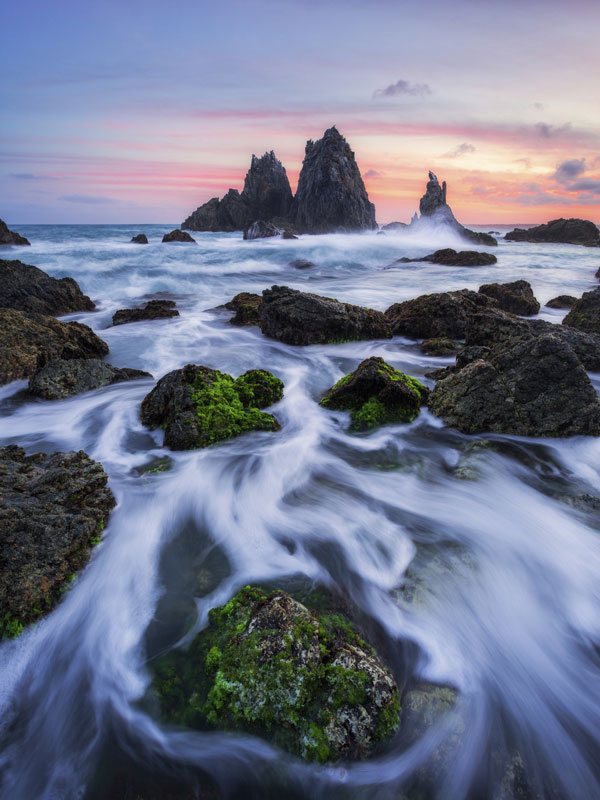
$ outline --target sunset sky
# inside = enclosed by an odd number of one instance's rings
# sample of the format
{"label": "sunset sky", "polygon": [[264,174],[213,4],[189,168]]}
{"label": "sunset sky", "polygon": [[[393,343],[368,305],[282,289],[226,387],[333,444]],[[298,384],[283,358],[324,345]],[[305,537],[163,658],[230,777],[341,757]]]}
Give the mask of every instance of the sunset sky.
{"label": "sunset sky", "polygon": [[600,2],[596,0],[416,0],[242,0],[158,2],[154,0],[27,0],[3,4],[0,40],[3,63],[0,90],[0,216],[10,224],[58,222],[179,223],[202,202],[241,186],[252,155],[275,149],[295,187],[307,138],[318,138],[334,123],[354,150],[379,222],[408,219],[417,208],[430,168],[448,182],[448,200],[462,223],[540,222],[560,216],[579,216],[600,222]]}

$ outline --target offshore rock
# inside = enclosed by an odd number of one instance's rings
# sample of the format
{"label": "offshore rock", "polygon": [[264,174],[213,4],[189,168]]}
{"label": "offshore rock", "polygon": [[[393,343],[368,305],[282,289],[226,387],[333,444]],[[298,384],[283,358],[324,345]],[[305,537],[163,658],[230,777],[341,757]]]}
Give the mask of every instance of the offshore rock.
{"label": "offshore rock", "polygon": [[43,399],[52,400],[60,399],[120,382],[145,378],[152,378],[151,374],[143,371],[129,368],[118,368],[98,359],[73,359],[53,361],[47,364],[39,370],[30,378],[29,385],[30,393]]}
{"label": "offshore rock", "polygon": [[197,243],[187,232],[179,229],[175,229],[172,231],[164,235],[162,241],[164,243],[178,242],[185,243]]}
{"label": "offshore rock", "polygon": [[77,282],[71,278],[56,279],[34,266],[28,265],[16,260],[0,260],[0,308],[11,308],[16,310],[55,315],[78,311],[94,310],[95,306],[91,299],[83,294]]}
{"label": "offshore rock", "polygon": [[259,311],[260,325],[263,334],[288,344],[297,345],[332,343],[354,340],[388,338],[392,335],[388,321],[381,312],[341,302],[337,300],[280,286],[275,286],[264,291]]}
{"label": "offshore rock", "polygon": [[569,312],[563,320],[563,325],[587,332],[596,334],[600,333],[600,289],[596,289],[591,291],[583,293],[582,297],[575,302]]}
{"label": "offshore rock", "polygon": [[362,431],[387,423],[411,422],[419,415],[421,407],[427,400],[430,390],[417,380],[392,367],[379,357],[370,357],[361,363],[355,371],[345,376],[326,392],[320,402],[321,406],[334,410],[346,410],[350,412],[353,429]]}
{"label": "offshore rock", "polygon": [[314,263],[306,259],[299,258],[291,261],[289,265],[297,269],[307,269],[315,266]]}
{"label": "offshore rock", "polygon": [[526,280],[518,280],[516,281],[502,284],[496,283],[483,285],[479,288],[479,292],[495,299],[500,309],[517,315],[528,316],[534,315],[538,313],[540,309],[540,304],[534,296],[531,286]]}
{"label": "offshore rock", "polygon": [[447,266],[461,266],[472,267],[490,265],[497,263],[496,255],[474,251],[456,251],[450,248],[446,248],[437,251],[424,257],[412,259],[405,257],[399,259],[394,263],[406,263],[427,262]]}
{"label": "offshore rock", "polygon": [[113,326],[134,322],[175,317],[179,316],[179,312],[176,308],[176,302],[169,300],[156,299],[146,302],[142,308],[122,309],[116,311],[112,318],[112,322]]}
{"label": "offshore rock", "polygon": [[388,223],[381,226],[381,231],[387,232],[391,232],[401,230],[407,228],[409,224],[397,221],[392,222]]}
{"label": "offshore rock", "polygon": [[99,542],[101,532],[115,503],[114,497],[107,485],[107,476],[100,464],[90,459],[83,451],[62,453],[26,455],[23,449],[14,445],[0,448],[0,580],[0,637],[18,635],[23,627],[49,612],[58,602],[77,571],[87,562],[91,548]]}
{"label": "offshore rock", "polygon": [[398,727],[400,707],[398,689],[392,676],[376,653],[358,634],[349,620],[339,614],[325,613],[315,614],[284,591],[278,590],[268,595],[259,588],[245,587],[225,605],[209,611],[209,625],[196,636],[187,652],[174,651],[158,665],[154,682],[164,716],[170,721],[194,727],[209,725],[220,728],[246,731],[269,738],[276,744],[309,761],[327,762],[345,758],[365,757],[377,743],[390,737]]}
{"label": "offshore rock", "polygon": [[248,228],[244,230],[243,236],[244,240],[252,240],[262,238],[268,238],[282,235],[282,231],[270,222],[266,222],[262,220],[257,220],[251,224]]}
{"label": "offshore rock", "polygon": [[505,235],[505,240],[512,241],[543,243],[564,243],[594,246],[600,246],[600,231],[593,221],[572,218],[568,219],[560,218],[544,224],[527,229],[517,228]]}
{"label": "offshore rock", "polygon": [[148,240],[146,234],[142,233],[141,233],[131,238],[130,242],[132,243],[143,244],[148,244]]}
{"label": "offshore rock", "polygon": [[354,154],[343,136],[333,127],[326,130],[321,140],[314,142],[310,140],[306,143],[305,156],[300,174],[296,196],[296,226],[301,232],[319,234],[340,231],[376,230],[375,207],[369,200]]}
{"label": "offshore rock", "polygon": [[27,239],[16,232],[8,230],[8,227],[4,221],[0,219],[0,245],[30,245],[30,243]]}
{"label": "offshore rock", "polygon": [[498,348],[487,357],[472,361],[461,369],[438,381],[429,399],[429,409],[448,424],[466,433],[490,432],[529,436],[567,437],[577,435],[600,435],[600,405],[597,394],[583,366],[567,342],[553,334],[544,334],[536,338],[524,338],[504,348]]}
{"label": "offshore rock", "polygon": [[187,365],[182,369],[177,369],[164,376],[144,399],[141,406],[141,417],[143,424],[151,428],[164,427],[164,445],[174,450],[183,450],[207,447],[216,442],[228,439],[249,431],[275,431],[281,427],[275,417],[260,410],[280,400],[283,395],[283,383],[269,372],[262,370],[251,370],[236,379],[226,374],[204,366]]}
{"label": "offshore rock", "polygon": [[415,299],[394,304],[384,312],[391,326],[394,334],[416,339],[446,338],[451,339],[464,339],[466,332],[467,321],[470,315],[486,307],[495,305],[495,301],[474,291],[465,289],[456,291],[423,295]]}
{"label": "offshore rock", "polygon": [[560,295],[548,301],[545,305],[546,307],[556,309],[570,309],[574,304],[577,300],[577,298],[573,296],[564,295]]}
{"label": "offshore rock", "polygon": [[235,312],[234,316],[229,320],[230,324],[238,326],[251,325],[260,325],[259,308],[263,298],[259,295],[246,292],[242,292],[237,295],[230,301],[223,306],[228,309]]}
{"label": "offshore rock", "polygon": [[102,340],[87,326],[76,322],[64,323],[50,316],[7,309],[0,309],[0,384],[28,377],[53,359],[98,358],[106,355],[109,351],[108,345]]}

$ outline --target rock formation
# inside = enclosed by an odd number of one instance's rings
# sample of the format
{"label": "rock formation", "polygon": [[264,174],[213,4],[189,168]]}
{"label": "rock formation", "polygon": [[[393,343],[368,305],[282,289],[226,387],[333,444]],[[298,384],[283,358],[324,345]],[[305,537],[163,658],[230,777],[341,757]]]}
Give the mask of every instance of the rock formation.
{"label": "rock formation", "polygon": [[55,315],[78,311],[94,310],[95,306],[91,299],[82,293],[76,281],[71,278],[56,279],[34,266],[28,265],[16,260],[10,261],[0,259],[0,308],[10,308],[15,310]]}
{"label": "rock formation", "polygon": [[512,241],[543,243],[566,243],[593,246],[600,246],[600,231],[593,221],[572,218],[568,219],[560,218],[544,224],[526,229],[517,228],[505,235],[505,240]]}
{"label": "rock formation", "polygon": [[517,315],[530,316],[537,314],[540,309],[540,304],[534,296],[531,285],[527,281],[521,280],[502,284],[496,283],[482,285],[479,289],[479,293],[483,294],[496,300],[500,309]]}
{"label": "rock formation", "polygon": [[13,231],[10,231],[4,221],[0,219],[0,245],[30,245],[30,242],[24,237]]}
{"label": "rock formation", "polygon": [[394,334],[416,339],[428,339],[437,338],[465,339],[468,317],[484,307],[497,304],[487,296],[466,289],[455,291],[423,295],[414,299],[394,304],[384,312]]}
{"label": "rock formation", "polygon": [[556,309],[569,309],[577,302],[577,298],[573,296],[565,295],[560,295],[548,301],[545,305],[546,307]]}
{"label": "rock formation", "polygon": [[395,263],[406,263],[427,262],[440,265],[449,266],[462,266],[471,267],[491,265],[497,263],[497,258],[493,254],[474,251],[456,251],[450,248],[445,248],[423,257],[419,258],[412,258],[404,257],[397,259]]}
{"label": "rock formation", "polygon": [[238,326],[253,325],[260,325],[259,308],[263,298],[259,295],[246,292],[241,292],[230,301],[223,306],[228,309],[235,312],[234,316],[229,320],[230,324]]}
{"label": "rock formation", "polygon": [[179,312],[174,301],[161,299],[157,299],[146,302],[142,308],[120,309],[116,311],[112,318],[112,322],[113,326],[141,321],[168,318],[179,316]]}
{"label": "rock formation", "polygon": [[174,242],[185,243],[197,243],[187,232],[179,229],[174,229],[174,230],[164,235],[162,241],[164,243],[170,243]]}
{"label": "rock formation", "polygon": [[596,289],[591,291],[583,293],[582,297],[575,302],[569,312],[563,320],[563,325],[577,329],[589,333],[600,334],[600,289]]}
{"label": "rock formation", "polygon": [[244,240],[251,240],[263,238],[269,238],[282,235],[282,231],[270,222],[265,222],[262,220],[257,220],[251,224],[248,228],[244,230],[243,236]]}
{"label": "rock formation", "polygon": [[29,380],[29,392],[34,395],[47,400],[54,400],[66,398],[74,395],[120,382],[153,377],[149,373],[139,370],[128,368],[118,368],[98,359],[73,359],[51,361],[39,370]]}
{"label": "rock formation", "polygon": [[144,244],[148,244],[148,240],[146,234],[142,233],[139,234],[134,236],[130,241],[131,243]]}

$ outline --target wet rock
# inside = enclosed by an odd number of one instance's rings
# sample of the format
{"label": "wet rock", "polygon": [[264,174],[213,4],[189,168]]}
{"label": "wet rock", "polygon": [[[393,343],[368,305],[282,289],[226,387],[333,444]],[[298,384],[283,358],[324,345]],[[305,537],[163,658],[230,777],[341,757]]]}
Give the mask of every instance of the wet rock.
{"label": "wet rock", "polygon": [[151,428],[164,427],[164,445],[174,450],[185,450],[205,447],[250,431],[277,431],[280,426],[275,417],[260,410],[269,406],[280,400],[283,395],[283,383],[269,372],[262,370],[251,370],[236,379],[226,374],[204,366],[187,365],[183,368],[172,371],[159,380],[156,386],[144,399],[141,406],[141,417],[143,424]]}
{"label": "wet rock", "polygon": [[52,361],[39,370],[30,378],[29,385],[30,393],[43,399],[52,400],[60,399],[120,382],[153,377],[149,373],[139,370],[128,368],[118,368],[98,359],[73,359]]}
{"label": "wet rock", "polygon": [[368,339],[389,338],[391,334],[389,323],[381,312],[341,302],[337,300],[280,286],[274,286],[270,289],[264,290],[259,312],[261,329],[264,334],[287,344],[302,345]]}
{"label": "wet rock", "polygon": [[260,589],[246,586],[223,607],[209,611],[209,626],[196,636],[187,652],[175,651],[158,665],[154,683],[165,718],[180,724],[196,727],[209,725],[225,729],[242,730],[267,737],[283,748],[309,761],[325,762],[364,756],[379,742],[389,738],[397,728],[400,707],[397,687],[392,676],[370,646],[362,640],[350,622],[343,615],[322,613],[317,616],[283,590],[275,591],[268,595]]}
{"label": "wet rock", "polygon": [[295,224],[301,232],[319,234],[340,231],[376,230],[375,207],[369,200],[354,154],[343,136],[333,127],[325,131],[321,139],[315,142],[309,140],[306,145],[305,156],[299,178],[295,201],[297,206]]}
{"label": "wet rock", "polygon": [[243,236],[244,240],[250,240],[280,236],[283,232],[270,222],[266,222],[262,220],[257,220],[251,224],[248,228],[244,230]]}
{"label": "wet rock", "polygon": [[517,315],[528,316],[534,315],[538,313],[540,309],[540,304],[534,296],[531,286],[528,281],[520,280],[503,284],[497,283],[483,285],[479,288],[479,292],[495,299],[500,309]]}
{"label": "wet rock", "polygon": [[237,295],[230,301],[224,305],[224,307],[235,312],[234,316],[229,320],[230,324],[239,326],[250,325],[259,325],[260,321],[259,316],[259,308],[263,299],[260,295],[244,292]]}
{"label": "wet rock", "polygon": [[561,295],[548,301],[544,306],[555,309],[568,309],[572,307],[577,300],[575,296]]}
{"label": "wet rock", "polygon": [[461,349],[462,345],[459,343],[445,337],[439,338],[430,338],[423,341],[420,346],[421,351],[427,355],[436,356],[447,356],[456,354]]}
{"label": "wet rock", "polygon": [[399,259],[394,263],[406,263],[425,262],[447,266],[455,266],[474,267],[495,264],[497,260],[496,256],[492,254],[474,251],[456,251],[450,248],[446,248],[437,251],[424,257],[415,259],[404,257]]}
{"label": "wet rock", "polygon": [[417,380],[392,367],[379,357],[371,357],[362,362],[355,371],[345,376],[326,392],[320,402],[322,406],[329,409],[350,411],[353,430],[365,430],[387,423],[410,422],[418,416],[422,405],[426,404],[430,390]]}
{"label": "wet rock", "polygon": [[27,239],[16,232],[8,230],[8,227],[4,221],[0,219],[0,245],[30,245],[30,243]]}
{"label": "wet rock", "polygon": [[183,230],[179,229],[175,229],[172,231],[164,235],[162,241],[164,243],[176,242],[187,243],[196,243],[196,240],[191,237],[190,234]]}
{"label": "wet rock", "polygon": [[93,310],[95,306],[91,299],[82,293],[76,281],[71,278],[56,279],[34,266],[28,265],[16,260],[0,260],[0,308],[11,308],[16,310],[55,315],[78,311]]}
{"label": "wet rock", "polygon": [[291,266],[297,269],[307,269],[315,266],[314,263],[308,260],[299,258],[300,259],[295,259],[290,262],[290,266]]}
{"label": "wet rock", "polygon": [[18,446],[0,447],[0,580],[0,636],[16,636],[27,625],[52,610],[80,568],[87,562],[91,548],[100,541],[101,532],[116,501],[107,485],[107,476],[100,464],[90,459],[83,451],[62,453],[25,455],[25,451]]}
{"label": "wet rock", "polygon": [[297,240],[299,237],[296,235],[290,230],[284,230],[282,234],[282,239],[287,240]]}
{"label": "wet rock", "polygon": [[446,338],[453,339],[464,339],[468,317],[482,308],[495,305],[495,301],[477,292],[465,289],[456,291],[423,295],[415,299],[394,304],[384,312],[391,326],[394,334],[417,339]]}
{"label": "wet rock", "polygon": [[410,741],[415,742],[420,739],[454,709],[458,699],[458,691],[452,687],[429,683],[422,683],[412,688],[403,695],[402,702],[401,724],[404,737]]}
{"label": "wet rock", "polygon": [[146,234],[142,233],[139,234],[134,236],[133,236],[130,241],[131,243],[144,244],[148,244],[148,240]]}
{"label": "wet rock", "polygon": [[492,352],[487,359],[478,359],[438,382],[429,399],[429,409],[448,424],[466,433],[477,433],[485,431],[518,435],[564,437],[576,435],[600,435],[600,402],[583,366],[569,345],[557,335],[544,334],[536,338],[526,338]]}
{"label": "wet rock", "polygon": [[568,219],[560,218],[544,224],[526,229],[517,228],[505,235],[506,241],[516,241],[542,243],[546,242],[553,243],[566,243],[596,246],[600,246],[600,230],[592,221],[573,218]]}
{"label": "wet rock", "polygon": [[563,320],[562,324],[568,327],[575,328],[582,331],[596,334],[600,333],[600,289],[596,289],[592,291],[583,293],[582,297],[575,302],[568,313]]}
{"label": "wet rock", "polygon": [[108,345],[102,340],[87,326],[76,322],[64,323],[50,316],[7,309],[0,309],[0,384],[28,377],[50,361],[59,359],[100,358],[109,352]]}
{"label": "wet rock", "polygon": [[112,318],[112,322],[113,326],[135,322],[158,319],[178,317],[180,312],[176,309],[176,302],[169,300],[157,300],[148,301],[142,308],[124,309],[117,310]]}

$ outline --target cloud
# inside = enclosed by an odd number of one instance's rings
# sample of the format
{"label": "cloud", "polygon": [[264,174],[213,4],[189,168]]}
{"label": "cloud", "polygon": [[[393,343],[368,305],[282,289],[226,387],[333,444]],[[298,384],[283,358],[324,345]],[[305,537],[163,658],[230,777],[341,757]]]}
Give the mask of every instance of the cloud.
{"label": "cloud", "polygon": [[412,84],[408,81],[400,79],[395,83],[389,85],[383,89],[375,90],[373,97],[393,97],[402,95],[417,96],[423,97],[433,93],[428,84]]}
{"label": "cloud", "polygon": [[476,151],[476,147],[470,143],[464,142],[452,150],[446,153],[441,157],[445,158],[456,158]]}
{"label": "cloud", "polygon": [[589,192],[591,194],[600,196],[600,179],[585,178],[567,187],[567,191]]}
{"label": "cloud", "polygon": [[66,202],[78,204],[107,204],[116,202],[113,198],[105,197],[74,194],[75,195],[65,195],[58,198],[60,200]]}
{"label": "cloud", "polygon": [[585,158],[578,159],[568,159],[558,164],[555,172],[552,176],[553,179],[562,184],[566,185],[584,173],[586,169]]}
{"label": "cloud", "polygon": [[515,160],[515,164],[516,163],[524,164],[523,165],[526,169],[530,169],[532,167],[532,163],[531,159],[527,158],[520,158]]}
{"label": "cloud", "polygon": [[558,137],[569,132],[571,128],[571,122],[566,123],[561,126],[554,126],[541,122],[535,124],[534,128],[538,136],[546,139]]}
{"label": "cloud", "polygon": [[534,108],[538,110],[542,110],[545,108],[544,104],[543,104],[539,102],[535,102],[532,104],[533,108]]}
{"label": "cloud", "polygon": [[378,172],[379,171],[373,169],[369,169],[364,175],[365,178],[380,178],[382,177],[382,173]]}
{"label": "cloud", "polygon": [[38,181],[41,180],[56,180],[55,176],[39,175],[31,173],[9,173],[8,177],[19,180],[27,180],[25,181],[34,180]]}

